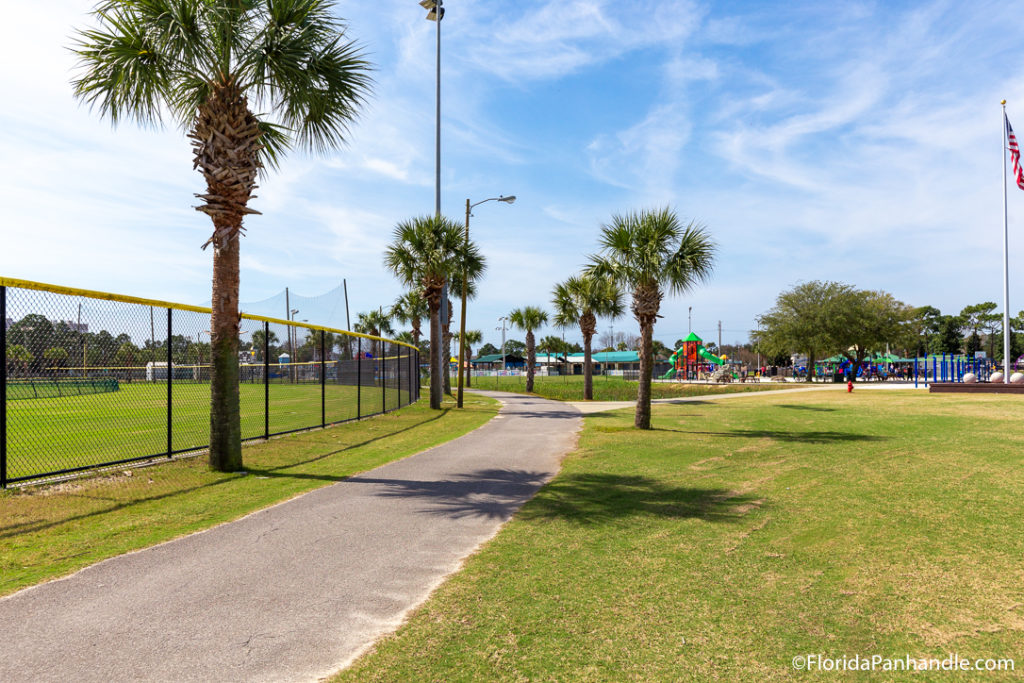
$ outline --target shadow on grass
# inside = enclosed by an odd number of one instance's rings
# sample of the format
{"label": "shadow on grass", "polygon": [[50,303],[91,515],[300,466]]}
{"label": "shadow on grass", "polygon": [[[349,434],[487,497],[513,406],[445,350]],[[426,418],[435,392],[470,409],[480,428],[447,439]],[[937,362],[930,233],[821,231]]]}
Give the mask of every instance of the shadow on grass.
{"label": "shadow on grass", "polygon": [[656,479],[632,475],[590,474],[561,475],[549,484],[520,514],[523,520],[549,520],[560,519],[584,525],[600,524],[613,520],[644,516],[653,516],[676,519],[692,518],[715,522],[737,522],[751,510],[761,506],[761,501],[750,494],[739,494],[720,488],[701,488],[670,486]]}
{"label": "shadow on grass", "polygon": [[792,443],[826,444],[848,441],[869,442],[888,441],[890,437],[835,431],[806,431],[802,432],[793,430],[756,430],[708,431],[695,431],[661,428],[657,428],[653,431],[663,431],[732,438],[768,438],[778,441]]}
{"label": "shadow on grass", "polygon": [[[69,515],[58,519],[27,521],[4,525],[0,525],[0,539],[41,531],[58,526],[131,508],[135,506],[156,501],[167,500],[205,489],[211,489],[236,480],[246,475],[227,473],[219,480],[192,486],[188,486],[161,494],[145,496],[129,500],[119,500],[115,497],[75,493],[65,495],[96,500],[103,500],[111,502],[109,506],[86,513]],[[411,425],[402,429],[383,434],[324,453],[303,461],[263,469],[248,465],[245,473],[251,476],[276,477],[330,481],[343,481],[352,475],[335,476],[283,471],[314,462],[380,441],[424,426],[443,417],[450,409],[444,409],[439,413],[432,413]],[[324,430],[318,430],[312,433],[323,434]]]}
{"label": "shadow on grass", "polygon": [[833,412],[837,409],[818,406],[802,405],[780,404],[775,407],[790,410],[798,410],[818,412]]}
{"label": "shadow on grass", "polygon": [[507,519],[542,486],[548,476],[545,472],[514,469],[491,468],[459,474],[445,480],[415,480],[387,479],[359,476],[350,477],[346,482],[352,485],[371,485],[383,487],[377,495],[387,498],[420,501],[424,503],[417,512],[455,519],[474,518]]}

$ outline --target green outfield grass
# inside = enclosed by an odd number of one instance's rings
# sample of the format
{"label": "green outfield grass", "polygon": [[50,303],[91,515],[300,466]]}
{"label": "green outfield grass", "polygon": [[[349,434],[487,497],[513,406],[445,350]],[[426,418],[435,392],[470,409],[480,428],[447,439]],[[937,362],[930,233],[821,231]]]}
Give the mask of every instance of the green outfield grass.
{"label": "green outfield grass", "polygon": [[[118,391],[91,395],[13,400],[8,402],[8,477],[13,478],[167,452],[167,384],[121,383]],[[269,432],[274,433],[319,426],[321,422],[321,388],[319,384],[277,384],[271,383]],[[203,446],[209,442],[209,385],[181,382],[173,385],[173,451]],[[240,389],[243,438],[258,438],[264,434],[264,386],[260,384],[241,384]],[[327,384],[324,389],[327,424],[357,417],[357,387]],[[399,392],[389,385],[385,398],[380,387],[363,387],[358,398],[362,416],[380,412],[386,397],[388,410],[398,408]],[[402,399],[408,401],[407,389],[403,388]]]}
{"label": "green outfield grass", "polygon": [[[793,388],[800,385],[772,383],[691,384],[662,382],[652,382],[652,398],[674,398],[726,393],[747,392]],[[543,376],[535,378],[534,394],[549,399],[568,401],[583,400],[583,375],[562,376]],[[617,401],[636,400],[639,383],[614,376],[594,376],[593,381],[594,401]],[[525,393],[526,376],[473,377],[473,388],[485,390],[496,390]]]}
{"label": "green outfield grass", "polygon": [[440,411],[430,409],[424,401],[388,414],[324,429],[283,436],[243,447],[245,473],[223,473],[211,471],[204,458],[178,460],[150,467],[126,469],[52,485],[27,487],[0,492],[0,595],[75,571],[94,562],[229,521],[253,511],[448,441],[481,426],[497,413],[498,402],[481,396],[469,395],[463,410],[451,410],[454,402],[447,400]]}
{"label": "green outfield grass", "polygon": [[[950,681],[1020,679],[1024,658],[1024,526],[1019,509],[1024,493],[1024,433],[1020,428],[1024,396],[931,395],[906,391],[823,392],[754,396],[727,401],[654,406],[652,431],[634,430],[630,409],[587,416],[577,451],[565,460],[560,473],[392,635],[385,638],[335,681],[736,681],[807,680]],[[792,659],[804,655],[945,659],[952,652],[966,658],[1016,658],[1016,672],[807,672],[794,669]]]}

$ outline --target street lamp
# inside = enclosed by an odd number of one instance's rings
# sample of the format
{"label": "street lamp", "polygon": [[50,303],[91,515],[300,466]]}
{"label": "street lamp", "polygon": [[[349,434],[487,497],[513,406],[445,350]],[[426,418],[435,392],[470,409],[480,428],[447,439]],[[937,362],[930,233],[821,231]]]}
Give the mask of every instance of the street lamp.
{"label": "street lamp", "polygon": [[[462,277],[459,358],[457,400],[457,408],[463,408],[464,369],[464,365],[466,361],[465,354],[466,317],[468,277],[464,266]],[[473,204],[468,197],[466,201],[466,217],[464,239],[465,245],[468,249],[469,241],[469,226],[472,208],[489,201],[497,201],[512,204],[517,199],[514,195],[506,197],[500,195],[496,198],[489,198]]]}
{"label": "street lamp", "polygon": [[502,373],[506,372],[506,356],[505,352],[506,340],[506,324],[509,319],[503,316],[498,319],[502,324],[500,328],[495,328],[501,330],[502,334]]}
{"label": "street lamp", "polygon": [[[441,23],[445,13],[442,0],[420,0],[419,5],[428,11],[426,20],[436,22],[436,100],[435,135],[435,216],[439,219],[441,215]],[[443,326],[448,319],[448,287],[446,279],[442,287],[441,297],[440,318]],[[431,353],[440,367],[443,359],[447,363],[447,357],[441,353],[440,344],[437,349],[431,348]]]}

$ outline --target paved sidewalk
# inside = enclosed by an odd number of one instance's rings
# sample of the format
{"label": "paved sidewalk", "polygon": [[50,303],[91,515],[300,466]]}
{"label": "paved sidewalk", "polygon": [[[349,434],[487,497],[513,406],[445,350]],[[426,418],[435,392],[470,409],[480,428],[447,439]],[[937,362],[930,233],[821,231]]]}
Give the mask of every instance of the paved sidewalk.
{"label": "paved sidewalk", "polygon": [[329,675],[351,661],[381,635],[397,627],[403,618],[485,541],[557,471],[561,457],[571,449],[582,423],[579,412],[566,404],[527,396],[482,391],[506,402],[497,418],[456,440],[201,533],[99,563],[66,578],[21,591],[0,601],[0,632],[3,642],[0,681],[311,681]]}

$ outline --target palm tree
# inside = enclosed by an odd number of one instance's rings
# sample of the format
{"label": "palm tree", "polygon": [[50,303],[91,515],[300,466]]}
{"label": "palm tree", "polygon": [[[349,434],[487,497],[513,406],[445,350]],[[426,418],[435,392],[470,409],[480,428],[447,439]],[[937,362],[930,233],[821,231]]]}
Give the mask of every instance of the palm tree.
{"label": "palm tree", "polygon": [[411,328],[413,344],[418,347],[421,335],[421,320],[429,315],[429,310],[426,301],[419,290],[413,289],[403,294],[395,301],[390,310],[390,317],[401,324],[409,324]]}
{"label": "palm tree", "polygon": [[128,117],[144,125],[159,124],[169,114],[192,140],[194,165],[206,179],[207,189],[197,210],[211,217],[215,231],[203,246],[213,244],[212,348],[210,465],[220,471],[242,469],[238,379],[239,319],[239,243],[245,215],[260,213],[248,207],[259,175],[276,164],[293,145],[322,153],[340,146],[370,84],[369,66],[353,43],[344,39],[344,25],[334,17],[331,0],[103,0],[94,12],[99,28],[78,31],[75,50],[80,59],[81,77],[73,81],[76,97],[97,108],[115,124]]}
{"label": "palm tree", "polygon": [[[465,357],[467,363],[472,359],[472,347],[482,341],[483,337],[481,330],[466,330],[464,342],[465,346]],[[465,385],[467,388],[471,387],[471,372],[467,370],[465,376]]]}
{"label": "palm tree", "polygon": [[562,353],[566,345],[560,337],[553,335],[549,335],[541,339],[537,346],[538,352],[547,353],[550,370],[550,357],[553,352],[556,356],[556,361],[558,353]]}
{"label": "palm tree", "polygon": [[681,294],[708,280],[712,274],[716,245],[704,227],[693,221],[683,226],[673,210],[663,209],[613,216],[611,223],[602,227],[601,254],[592,257],[587,271],[591,276],[608,280],[632,291],[632,311],[640,326],[641,335],[640,354],[640,372],[635,420],[636,428],[650,429],[653,331],[664,293]]}
{"label": "palm tree", "polygon": [[259,329],[252,332],[252,348],[256,355],[256,359],[263,362],[265,350],[269,348],[271,356],[275,347],[278,343],[279,339],[275,331],[270,330],[266,334],[263,329]]}
{"label": "palm tree", "polygon": [[622,294],[618,286],[612,281],[598,279],[585,275],[569,277],[565,282],[558,284],[553,291],[553,302],[555,310],[553,321],[558,327],[569,327],[579,325],[584,344],[584,400],[593,400],[592,363],[591,341],[596,333],[596,319],[600,316],[614,319],[622,314],[624,310]]}
{"label": "palm tree", "polygon": [[509,315],[509,321],[511,325],[525,331],[526,335],[527,367],[527,374],[526,389],[528,393],[533,391],[536,356],[535,339],[533,331],[546,323],[548,319],[547,313],[538,307],[527,306],[512,311]]}
{"label": "palm tree", "polygon": [[407,288],[420,287],[428,304],[430,319],[430,408],[440,410],[443,390],[442,367],[442,324],[440,317],[441,291],[446,281],[465,267],[471,272],[482,273],[485,268],[485,261],[476,244],[470,241],[467,245],[464,239],[462,225],[442,216],[424,216],[399,223],[394,230],[392,242],[385,251],[385,264]]}
{"label": "palm tree", "polygon": [[[449,298],[447,309],[447,318],[443,322],[442,338],[445,351],[445,359],[453,358],[451,342],[453,338],[458,335],[453,335],[451,328],[454,314],[454,304]],[[475,299],[477,294],[476,283],[483,271],[473,272],[471,267],[467,272],[468,276],[466,286],[466,293],[467,301]],[[449,291],[461,294],[462,288],[462,270],[451,276],[449,283]],[[446,372],[443,374],[444,386],[444,391],[448,396],[452,394],[450,373]]]}
{"label": "palm tree", "polygon": [[[357,322],[354,326],[356,332],[376,337],[390,336],[394,334],[394,330],[391,324],[391,317],[379,309],[363,313],[358,313]],[[371,346],[373,357],[378,358],[383,357],[383,342],[374,339]]]}

